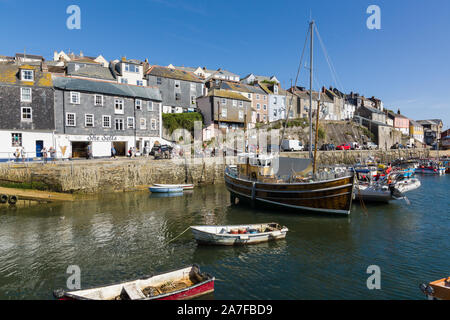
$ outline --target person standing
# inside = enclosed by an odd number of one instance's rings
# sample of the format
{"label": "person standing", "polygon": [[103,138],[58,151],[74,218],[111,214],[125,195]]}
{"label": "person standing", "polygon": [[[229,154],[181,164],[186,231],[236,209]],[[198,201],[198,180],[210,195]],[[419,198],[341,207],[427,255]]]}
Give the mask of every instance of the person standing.
{"label": "person standing", "polygon": [[21,154],[22,158],[22,162],[25,162],[26,155],[25,148],[22,146]]}
{"label": "person standing", "polygon": [[112,158],[116,158],[116,150],[114,146],[112,146],[111,149],[111,156]]}
{"label": "person standing", "polygon": [[19,162],[20,152],[18,148],[16,148],[16,149],[13,155],[14,155],[15,159],[15,162]]}
{"label": "person standing", "polygon": [[42,154],[44,163],[45,165],[47,162],[47,151],[45,147],[41,150]]}

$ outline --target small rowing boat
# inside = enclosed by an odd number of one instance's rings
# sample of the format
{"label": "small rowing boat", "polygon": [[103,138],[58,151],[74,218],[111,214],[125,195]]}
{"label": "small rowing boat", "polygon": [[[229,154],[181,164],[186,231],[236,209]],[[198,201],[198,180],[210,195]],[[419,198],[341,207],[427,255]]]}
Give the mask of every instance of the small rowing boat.
{"label": "small rowing boat", "polygon": [[387,185],[371,184],[359,184],[355,185],[354,192],[355,199],[360,200],[367,202],[382,202],[387,203],[394,198],[392,198],[392,193],[390,189]]}
{"label": "small rowing boat", "polygon": [[411,191],[416,189],[420,187],[421,185],[421,183],[419,179],[413,178],[408,178],[410,179],[401,180],[395,183],[394,185],[397,190],[401,193],[403,194],[403,193]]}
{"label": "small rowing boat", "polygon": [[167,187],[155,186],[151,186],[150,188],[149,186],[149,191],[153,193],[178,193],[183,192],[183,188],[181,187]]}
{"label": "small rowing boat", "polygon": [[135,280],[112,285],[84,290],[66,292],[63,290],[54,290],[54,296],[60,300],[185,300],[195,298],[210,293],[214,291],[214,282],[215,278],[208,274],[201,272],[197,265],[193,265],[181,269]]}
{"label": "small rowing boat", "polygon": [[190,190],[194,189],[194,185],[192,184],[155,184],[153,185],[157,187],[174,188],[178,188],[180,187],[184,190]]}
{"label": "small rowing boat", "polygon": [[420,285],[420,288],[425,295],[427,296],[429,300],[450,300],[450,277],[446,278],[445,278],[431,282],[428,284],[424,283]]}
{"label": "small rowing boat", "polygon": [[236,225],[210,226],[191,226],[192,233],[197,242],[201,244],[216,245],[241,245],[258,243],[281,239],[285,238],[289,228],[283,227],[276,223],[264,223],[262,224]]}

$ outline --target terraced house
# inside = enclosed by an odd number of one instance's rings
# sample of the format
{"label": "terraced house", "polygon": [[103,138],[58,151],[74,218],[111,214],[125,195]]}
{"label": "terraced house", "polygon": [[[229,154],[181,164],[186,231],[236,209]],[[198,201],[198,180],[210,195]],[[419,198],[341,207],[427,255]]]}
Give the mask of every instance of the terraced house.
{"label": "terraced house", "polygon": [[14,152],[18,149],[24,149],[27,157],[32,157],[41,156],[41,151],[44,146],[48,148],[54,144],[53,130],[55,130],[54,117],[54,98],[51,74],[47,72],[45,65],[41,63],[40,65],[31,65],[27,64],[19,65],[12,61],[5,63],[0,63],[0,108],[1,112],[0,121],[0,160],[7,160],[12,158]]}
{"label": "terraced house", "polygon": [[146,73],[146,78],[149,85],[157,87],[161,92],[163,108],[163,113],[174,113],[191,112],[196,111],[197,104],[196,99],[203,95],[204,85],[202,80],[193,73],[188,71],[180,70],[173,68],[158,66],[151,66]]}
{"label": "terraced house", "polygon": [[202,113],[205,127],[203,134],[204,140],[209,140],[216,136],[217,129],[233,130],[238,128],[243,129],[248,122],[252,115],[251,100],[239,93],[226,90],[215,89],[211,89],[206,96],[201,97],[197,99],[198,110]]}
{"label": "terraced house", "polygon": [[106,157],[111,155],[111,147],[115,147],[118,155],[125,155],[130,146],[136,148],[138,152],[142,152],[145,146],[151,147],[161,137],[161,96],[158,88],[121,84],[104,81],[57,76],[53,76],[53,82],[55,90],[55,115],[56,133],[55,137],[57,149],[61,152],[61,157],[68,158],[85,157],[89,146],[93,157]]}

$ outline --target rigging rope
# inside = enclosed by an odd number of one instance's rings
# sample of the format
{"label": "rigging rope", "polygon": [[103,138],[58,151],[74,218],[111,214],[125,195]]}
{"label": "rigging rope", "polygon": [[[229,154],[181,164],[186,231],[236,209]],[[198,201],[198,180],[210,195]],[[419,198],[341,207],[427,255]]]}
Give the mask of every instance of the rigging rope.
{"label": "rigging rope", "polygon": [[186,229],[180,234],[171,240],[167,242],[169,243],[173,241],[182,235],[191,228],[190,227],[190,226]]}

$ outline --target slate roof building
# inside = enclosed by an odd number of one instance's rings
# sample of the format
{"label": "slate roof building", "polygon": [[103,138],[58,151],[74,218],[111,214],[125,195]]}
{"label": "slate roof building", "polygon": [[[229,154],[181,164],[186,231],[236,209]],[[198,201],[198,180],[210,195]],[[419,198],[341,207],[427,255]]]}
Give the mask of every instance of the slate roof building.
{"label": "slate roof building", "polygon": [[51,74],[42,70],[40,66],[34,66],[27,64],[18,65],[15,63],[0,63],[0,109],[2,113],[0,117],[0,161],[8,160],[13,158],[13,153],[18,149],[24,148],[25,152],[27,158],[41,156],[41,151],[44,146],[48,148],[49,146],[53,145],[52,134],[55,128],[54,117],[54,96],[52,79]]}
{"label": "slate roof building", "polygon": [[67,77],[53,76],[53,83],[55,91],[55,136],[56,144],[64,158],[86,157],[89,145],[93,157],[109,157],[113,146],[116,150],[118,155],[125,155],[131,146],[141,153],[150,147],[161,137],[162,123],[161,119],[162,99],[158,88],[122,84],[106,81]]}
{"label": "slate roof building", "polygon": [[188,71],[165,67],[159,66],[151,66],[146,73],[146,77],[148,84],[159,88],[161,92],[163,107],[163,113],[174,113],[191,112],[196,111],[197,106],[196,99],[204,94],[204,85],[202,80],[193,73]]}

